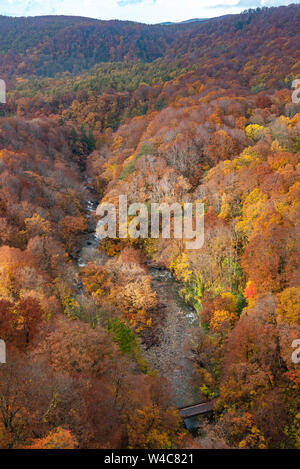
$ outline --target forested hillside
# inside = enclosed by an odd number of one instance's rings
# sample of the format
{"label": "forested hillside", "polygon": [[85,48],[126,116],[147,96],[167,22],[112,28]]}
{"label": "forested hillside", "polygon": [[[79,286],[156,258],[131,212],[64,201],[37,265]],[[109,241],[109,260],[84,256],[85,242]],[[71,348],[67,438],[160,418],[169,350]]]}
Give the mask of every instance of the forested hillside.
{"label": "forested hillside", "polygon": [[[273,65],[281,68],[280,58],[285,56],[285,66],[289,65],[297,52],[299,33],[299,7],[295,6],[263,9],[258,14],[254,9],[243,15],[231,15],[202,22],[168,25],[146,25],[132,22],[110,21],[100,21],[89,19],[72,17],[0,18],[0,49],[1,55],[0,74],[9,77],[20,74],[48,76],[53,76],[57,73],[67,72],[78,73],[91,67],[100,62],[108,62],[140,60],[144,62],[151,62],[162,57],[167,61],[182,58],[184,64],[204,67],[208,75],[218,74],[218,62],[225,71],[228,66],[232,73],[241,73],[241,78],[247,79],[243,72],[246,63],[253,58],[258,59],[256,65],[260,64],[260,59],[268,55],[268,63],[270,72]],[[212,59],[214,67],[210,68]]]}
{"label": "forested hillside", "polygon": [[[7,342],[7,365],[0,365],[0,448],[300,448],[300,365],[292,361],[293,341],[300,338],[299,192],[300,132],[300,104],[292,101],[292,81],[300,78],[299,32],[300,6],[294,6],[256,10],[204,22],[150,26],[126,22],[108,22],[69,17],[12,18],[0,17],[0,75],[8,84],[7,103],[0,108],[0,338]],[[130,202],[167,203],[191,201],[205,203],[205,240],[202,250],[187,250],[182,239],[107,239],[89,249],[98,218],[89,207],[102,201],[116,203],[124,193]],[[198,327],[186,330],[182,342],[192,370],[189,385],[197,389],[202,401],[216,399],[213,419],[199,418],[197,433],[188,433],[176,408],[176,390],[155,360],[166,347],[164,329],[181,311],[176,295],[195,313]],[[153,280],[153,268],[171,276],[167,287]],[[172,357],[164,356],[159,358],[172,368]],[[173,286],[169,298],[161,298]]]}
{"label": "forested hillside", "polygon": [[165,55],[175,40],[177,31],[184,29],[185,25],[172,26],[154,25],[150,26],[132,22],[110,21],[99,21],[85,18],[59,17],[19,18],[12,18],[0,17],[1,30],[0,35],[1,44],[0,48],[2,55],[0,73],[10,76],[16,72],[42,75],[47,76],[53,76],[57,73],[67,71],[77,73],[101,62],[116,61],[140,60],[150,62]]}

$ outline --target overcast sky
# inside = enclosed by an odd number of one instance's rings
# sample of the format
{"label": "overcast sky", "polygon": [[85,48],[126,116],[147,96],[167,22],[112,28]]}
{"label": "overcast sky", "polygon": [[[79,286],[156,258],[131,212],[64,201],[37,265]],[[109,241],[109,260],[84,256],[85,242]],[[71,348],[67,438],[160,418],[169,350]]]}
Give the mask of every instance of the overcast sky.
{"label": "overcast sky", "polygon": [[287,5],[291,3],[300,3],[300,0],[291,1],[277,0],[0,0],[0,14],[12,16],[61,15],[72,15],[89,17],[108,20],[113,19],[130,20],[148,23],[156,23],[166,21],[181,21],[193,18],[207,18],[232,13],[238,13],[248,8],[252,8],[264,6],[272,6]]}

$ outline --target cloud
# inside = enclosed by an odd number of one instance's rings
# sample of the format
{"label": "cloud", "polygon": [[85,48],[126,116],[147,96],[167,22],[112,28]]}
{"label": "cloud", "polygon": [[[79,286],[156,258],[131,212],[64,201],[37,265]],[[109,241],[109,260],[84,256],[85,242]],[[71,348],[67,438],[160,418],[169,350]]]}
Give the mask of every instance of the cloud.
{"label": "cloud", "polygon": [[[214,4],[209,7],[212,9],[218,8],[229,9],[234,7],[237,8],[241,8],[246,9],[251,8],[255,8],[267,6],[267,7],[276,6],[288,5],[292,3],[292,0],[238,0],[240,1],[228,0],[230,1],[218,4]],[[298,2],[293,2],[296,3],[300,3]]]}
{"label": "cloud", "polygon": [[299,3],[299,1],[285,0],[264,0],[266,1],[262,1],[263,6],[271,7],[272,6],[286,6],[291,4],[292,3]]}
{"label": "cloud", "polygon": [[17,16],[30,16],[50,14],[56,14],[57,9],[63,4],[65,0],[0,0],[0,14],[6,15]]}
{"label": "cloud", "polygon": [[231,1],[230,1],[226,3],[222,3],[215,5],[211,5],[210,8],[223,8],[242,7],[246,8],[255,7],[261,7],[263,2],[260,0],[241,0],[237,2]]}
{"label": "cloud", "polygon": [[[118,6],[122,7],[126,7],[124,6],[135,4],[142,3],[146,0],[120,0],[117,2]],[[152,0],[154,4],[155,2],[156,4],[156,0]]]}

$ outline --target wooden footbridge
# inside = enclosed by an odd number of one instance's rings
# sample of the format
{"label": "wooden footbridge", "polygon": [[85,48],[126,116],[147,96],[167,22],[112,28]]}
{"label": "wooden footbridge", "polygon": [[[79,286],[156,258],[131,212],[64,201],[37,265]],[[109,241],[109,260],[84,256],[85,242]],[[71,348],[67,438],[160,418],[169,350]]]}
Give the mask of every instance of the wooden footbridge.
{"label": "wooden footbridge", "polygon": [[179,414],[180,414],[182,418],[187,418],[196,416],[209,413],[213,411],[216,403],[217,399],[216,399],[211,400],[211,401],[193,405],[179,409]]}

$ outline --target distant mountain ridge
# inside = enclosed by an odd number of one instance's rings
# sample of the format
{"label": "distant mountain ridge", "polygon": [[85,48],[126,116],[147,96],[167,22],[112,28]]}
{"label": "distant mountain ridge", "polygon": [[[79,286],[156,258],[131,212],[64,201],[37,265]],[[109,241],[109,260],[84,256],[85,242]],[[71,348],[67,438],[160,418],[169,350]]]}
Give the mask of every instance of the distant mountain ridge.
{"label": "distant mountain ridge", "polygon": [[211,18],[204,19],[194,18],[196,19],[191,19],[183,21],[177,22],[166,22],[158,23],[161,25],[168,25],[181,24],[185,24],[199,22],[209,21]]}
{"label": "distant mountain ridge", "polygon": [[[270,43],[276,50],[278,57],[287,56],[294,52],[299,41],[300,4],[286,7],[266,8],[259,10],[250,10],[239,15],[231,15],[210,19],[193,19],[177,24],[149,25],[125,21],[105,21],[88,18],[63,16],[49,16],[22,18],[15,18],[0,16],[0,74],[2,78],[24,75],[54,76],[58,73],[69,72],[76,74],[89,69],[98,63],[141,61],[146,63],[161,58],[171,61],[182,60],[184,65],[196,64],[204,58],[207,64],[210,58],[226,54],[229,61],[234,56],[240,56],[242,62],[248,55],[259,54],[264,48],[266,43]],[[286,42],[280,39],[286,37]]]}

